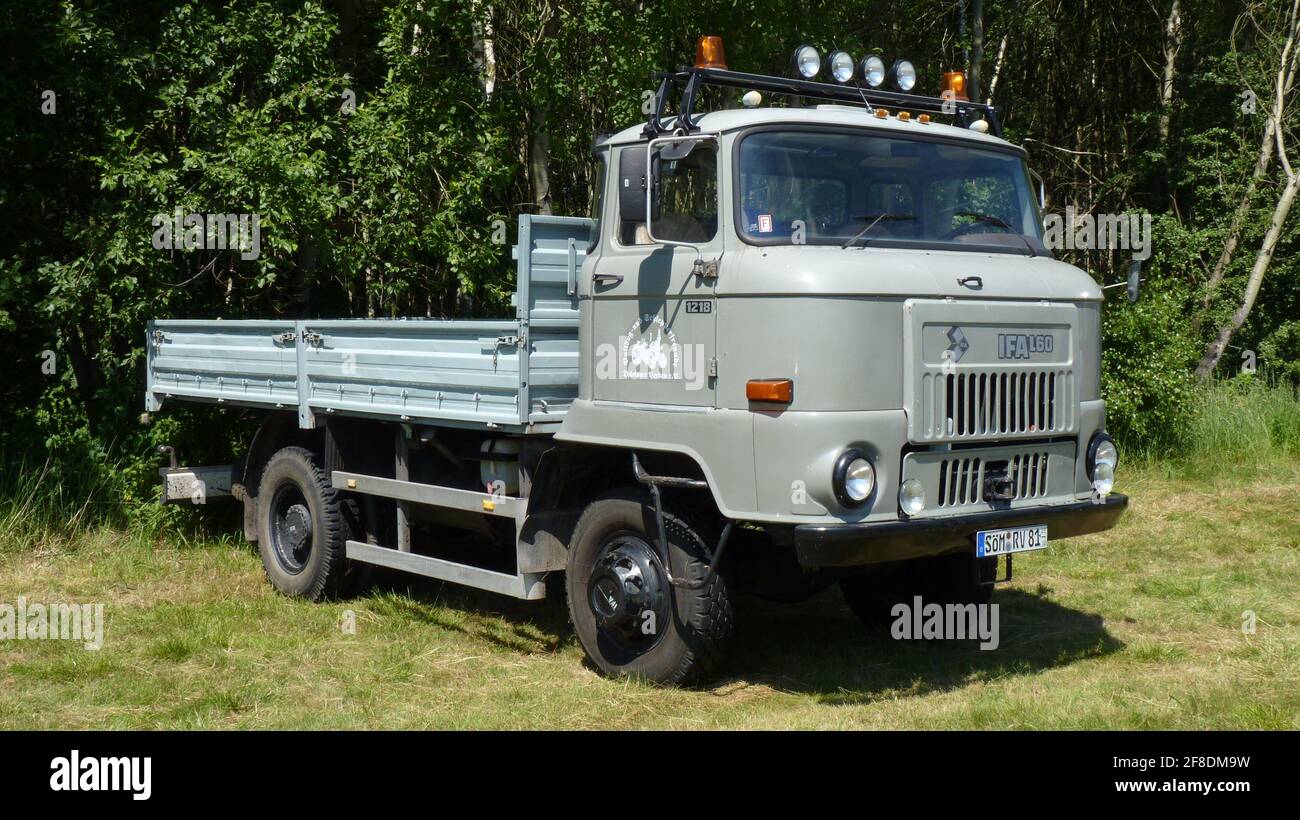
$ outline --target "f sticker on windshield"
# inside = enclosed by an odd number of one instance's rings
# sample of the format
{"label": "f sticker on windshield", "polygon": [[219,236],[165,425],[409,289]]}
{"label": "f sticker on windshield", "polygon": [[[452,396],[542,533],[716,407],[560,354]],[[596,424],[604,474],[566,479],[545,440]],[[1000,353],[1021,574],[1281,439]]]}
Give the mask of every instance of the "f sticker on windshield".
{"label": "f sticker on windshield", "polygon": [[760,214],[758,217],[758,231],[761,233],[768,233],[773,231],[773,222],[771,214]]}

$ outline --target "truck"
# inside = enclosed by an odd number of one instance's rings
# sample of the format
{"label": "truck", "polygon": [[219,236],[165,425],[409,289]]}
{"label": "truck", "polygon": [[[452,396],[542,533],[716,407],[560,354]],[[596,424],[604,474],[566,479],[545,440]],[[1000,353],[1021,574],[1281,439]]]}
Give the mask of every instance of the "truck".
{"label": "truck", "polygon": [[[850,608],[869,625],[887,621],[898,604],[988,605],[995,585],[1013,577],[1013,556],[1114,525],[1129,501],[1113,489],[1119,453],[1107,430],[1100,383],[1102,289],[1086,272],[1057,260],[1043,242],[1043,187],[1022,149],[1003,139],[995,107],[966,99],[961,72],[946,73],[941,96],[916,94],[912,63],[797,49],[790,78],[728,69],[718,38],[702,38],[695,64],[661,74],[646,121],[593,141],[596,192],[592,218],[519,215],[512,317],[492,319],[156,319],[147,324],[146,412],[155,414],[171,399],[264,410],[262,424],[235,465],[163,467],[164,500],[185,501],[228,495],[243,502],[245,536],[257,543],[268,581],[283,594],[319,599],[352,594],[376,566],[529,600],[563,593],[578,642],[598,672],[675,685],[709,680],[733,635],[737,594],[798,602],[838,583]],[[710,92],[727,104],[696,111]]]}

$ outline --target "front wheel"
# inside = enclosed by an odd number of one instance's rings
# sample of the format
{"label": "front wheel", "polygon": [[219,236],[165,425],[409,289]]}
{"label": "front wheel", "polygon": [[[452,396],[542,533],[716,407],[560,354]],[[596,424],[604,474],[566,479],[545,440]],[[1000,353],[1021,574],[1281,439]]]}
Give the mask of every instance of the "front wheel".
{"label": "front wheel", "polygon": [[[670,582],[659,553],[653,506],[643,492],[619,491],[590,504],[581,516],[570,542],[566,573],[566,588],[570,618],[587,657],[603,674],[638,678],[665,684],[686,684],[700,680],[718,665],[733,628],[731,592],[726,572],[717,572],[702,590],[674,587]],[[701,581],[709,574],[709,551],[699,533],[683,521],[665,512],[671,576]]]}

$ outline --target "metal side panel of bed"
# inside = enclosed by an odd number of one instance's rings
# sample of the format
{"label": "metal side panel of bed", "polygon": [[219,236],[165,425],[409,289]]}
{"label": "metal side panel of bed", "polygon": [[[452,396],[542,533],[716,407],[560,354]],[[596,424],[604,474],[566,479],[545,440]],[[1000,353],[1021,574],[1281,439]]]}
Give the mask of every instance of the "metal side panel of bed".
{"label": "metal side panel of bed", "polygon": [[524,216],[519,218],[519,243],[515,249],[518,288],[514,298],[516,318],[494,320],[362,319],[320,320],[154,320],[148,324],[146,410],[157,411],[170,398],[254,407],[296,409],[301,427],[315,427],[319,415],[332,413],[420,423],[489,426],[522,431],[559,423],[578,390],[578,283],[593,222],[585,218]]}

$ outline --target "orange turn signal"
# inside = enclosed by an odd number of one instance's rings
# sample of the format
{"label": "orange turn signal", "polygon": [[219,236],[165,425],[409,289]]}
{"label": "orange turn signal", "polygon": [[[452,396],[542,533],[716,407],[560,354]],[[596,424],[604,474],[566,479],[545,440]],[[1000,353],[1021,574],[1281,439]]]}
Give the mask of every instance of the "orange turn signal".
{"label": "orange turn signal", "polygon": [[727,69],[722,40],[721,36],[701,36],[698,41],[695,62],[695,68]]}
{"label": "orange turn signal", "polygon": [[967,78],[964,71],[953,71],[942,74],[941,97],[950,97],[958,100],[969,101],[967,89]]}
{"label": "orange turn signal", "polygon": [[792,402],[793,390],[793,383],[791,379],[754,379],[748,381],[746,387],[746,395],[748,400],[753,401],[777,402],[788,404]]}

